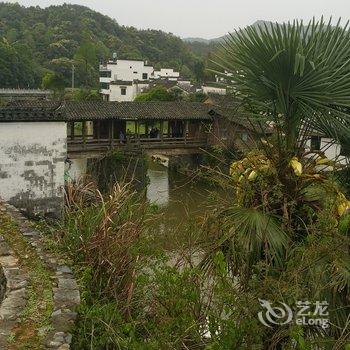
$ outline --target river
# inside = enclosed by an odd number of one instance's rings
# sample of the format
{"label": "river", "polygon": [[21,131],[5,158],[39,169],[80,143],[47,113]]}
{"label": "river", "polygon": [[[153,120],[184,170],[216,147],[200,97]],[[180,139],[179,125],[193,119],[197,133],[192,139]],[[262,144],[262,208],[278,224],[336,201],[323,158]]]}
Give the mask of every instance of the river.
{"label": "river", "polygon": [[163,229],[172,230],[182,228],[185,223],[187,223],[189,218],[194,219],[199,219],[204,213],[208,206],[208,199],[213,188],[198,181],[192,180],[187,176],[172,172],[168,168],[153,162],[149,161],[147,172],[148,179],[147,192],[147,198],[151,204],[156,204],[163,215],[162,222]]}

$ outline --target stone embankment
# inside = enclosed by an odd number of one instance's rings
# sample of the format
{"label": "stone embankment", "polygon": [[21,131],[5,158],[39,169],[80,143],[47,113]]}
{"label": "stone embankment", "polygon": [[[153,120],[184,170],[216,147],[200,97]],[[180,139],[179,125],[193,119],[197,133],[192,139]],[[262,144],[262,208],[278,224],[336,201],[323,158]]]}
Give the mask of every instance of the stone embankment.
{"label": "stone embankment", "polygon": [[[80,296],[78,287],[71,270],[68,266],[62,265],[54,255],[44,249],[43,240],[40,232],[36,230],[30,222],[14,207],[6,203],[0,202],[0,215],[4,215],[13,222],[20,237],[25,239],[25,244],[40,258],[40,262],[48,272],[52,282],[52,286],[50,298],[51,302],[49,326],[42,330],[33,330],[39,334],[43,349],[54,349],[65,350],[70,349],[72,337],[70,332],[76,317],[75,309],[80,302]],[[0,274],[0,349],[12,348],[16,331],[20,324],[26,316],[24,311],[30,299],[28,295],[31,287],[30,270],[25,266],[18,251],[12,247],[10,242],[6,238],[6,234],[0,237],[0,263],[1,267]]]}

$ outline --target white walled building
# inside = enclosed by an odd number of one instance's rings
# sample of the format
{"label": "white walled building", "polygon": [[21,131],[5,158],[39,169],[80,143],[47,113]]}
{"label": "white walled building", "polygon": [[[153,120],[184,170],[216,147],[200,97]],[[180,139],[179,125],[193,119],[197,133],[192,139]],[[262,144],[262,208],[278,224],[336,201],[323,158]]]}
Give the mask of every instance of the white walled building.
{"label": "white walled building", "polygon": [[[228,72],[228,71],[225,70],[224,76],[220,75],[217,75],[216,73],[215,78],[217,83],[226,83],[228,78],[229,78],[233,76],[233,74]],[[228,77],[226,78],[225,77],[225,76]]]}
{"label": "white walled building", "polygon": [[123,60],[113,59],[106,64],[100,66],[100,91],[105,100],[122,102],[123,101],[133,101],[136,96],[143,91],[144,87],[148,87],[148,80],[154,78],[154,68],[143,61],[137,60]]}
{"label": "white walled building", "polygon": [[317,152],[319,151],[323,152],[326,157],[331,160],[338,162],[343,165],[347,165],[349,162],[348,158],[350,153],[344,150],[340,144],[335,143],[333,139],[325,137],[315,135],[310,137],[312,138],[306,142],[306,147],[308,151],[313,151]]}
{"label": "white walled building", "polygon": [[153,77],[154,70],[153,66],[149,65],[143,61],[137,60],[113,60],[105,64],[100,66],[100,83],[108,83],[112,81],[121,81],[148,80]]}
{"label": "white walled building", "polygon": [[39,111],[39,118],[31,117],[27,120],[11,121],[0,117],[0,197],[11,204],[31,215],[41,214],[59,216],[63,206],[64,179],[65,161],[67,154],[67,129],[65,121],[47,121],[39,119],[43,113]]}
{"label": "white walled building", "polygon": [[105,95],[109,98],[104,98],[109,101],[125,102],[132,101],[140,94],[149,88],[149,81],[114,81],[109,84],[109,90],[100,90]]}
{"label": "white walled building", "polygon": [[[100,66],[100,92],[103,96],[104,100],[121,102],[134,100],[136,96],[145,91],[149,86],[150,80],[158,80],[165,79],[171,81],[177,81],[180,77],[180,73],[170,68],[163,68],[155,72],[153,66],[149,65],[145,61],[128,59],[128,60],[114,58],[107,63]],[[115,53],[113,57],[117,57]]]}
{"label": "white walled building", "polygon": [[202,92],[207,95],[209,94],[213,94],[226,95],[227,91],[227,89],[220,84],[211,83],[207,83],[207,84],[202,86]]}
{"label": "white walled building", "polygon": [[175,69],[163,68],[162,69],[158,71],[154,71],[154,78],[157,79],[163,79],[165,78],[171,80],[178,80],[180,76],[180,73],[175,71],[173,70]]}

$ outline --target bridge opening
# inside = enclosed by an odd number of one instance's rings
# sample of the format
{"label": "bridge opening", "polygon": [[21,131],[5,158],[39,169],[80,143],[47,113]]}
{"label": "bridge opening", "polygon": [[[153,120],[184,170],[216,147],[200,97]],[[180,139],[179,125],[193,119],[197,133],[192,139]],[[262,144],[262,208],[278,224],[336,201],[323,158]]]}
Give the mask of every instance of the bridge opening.
{"label": "bridge opening", "polygon": [[73,121],[67,123],[67,134],[68,154],[70,155],[88,151],[105,151],[109,149],[123,148],[128,146],[134,148],[155,148],[160,149],[170,147],[205,147],[207,144],[207,125],[200,120],[157,120],[153,119],[145,120],[119,120],[111,119],[109,120]]}

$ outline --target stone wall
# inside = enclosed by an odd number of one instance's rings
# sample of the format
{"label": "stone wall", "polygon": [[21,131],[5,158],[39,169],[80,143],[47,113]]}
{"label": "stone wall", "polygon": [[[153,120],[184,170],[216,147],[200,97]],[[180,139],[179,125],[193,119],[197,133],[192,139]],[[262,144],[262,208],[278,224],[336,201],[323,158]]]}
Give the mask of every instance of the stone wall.
{"label": "stone wall", "polygon": [[59,216],[63,202],[64,174],[65,161],[67,152],[66,139],[66,124],[63,122],[9,122],[0,124],[0,196],[5,200],[12,204],[21,210],[31,215],[43,214],[46,215]]}
{"label": "stone wall", "polygon": [[[6,242],[2,236],[0,236],[0,266],[1,270],[0,277],[1,300],[0,309],[0,349],[6,349],[8,340],[13,330],[20,321],[23,312],[27,302],[27,291],[28,277],[19,262],[14,252]],[[0,200],[0,212],[5,212],[6,210]]]}
{"label": "stone wall", "polygon": [[[0,201],[0,212],[6,213],[16,224],[19,231],[25,239],[35,250],[37,254],[43,262],[52,273],[53,312],[50,318],[50,331],[46,335],[44,340],[43,349],[60,350],[69,350],[72,339],[71,331],[73,327],[77,314],[75,310],[80,302],[80,295],[78,286],[70,267],[60,263],[59,259],[50,252],[45,249],[41,233],[34,228],[31,222],[26,219],[16,208]],[[23,269],[20,265],[16,256],[4,239],[0,235],[0,268],[2,268],[4,277],[0,275],[0,284],[5,294],[0,306],[0,349],[4,349],[8,339],[12,331],[21,318],[22,314],[27,302],[27,296],[28,276],[24,273]]]}

